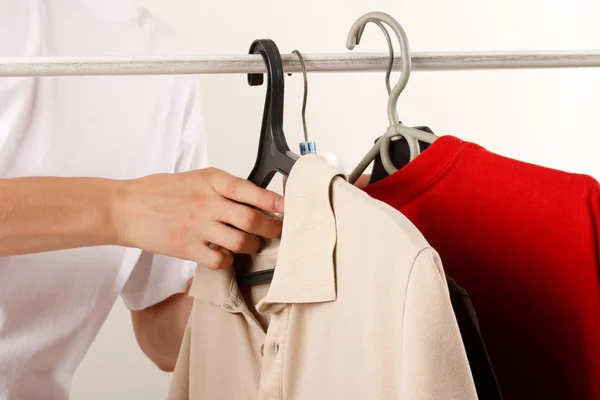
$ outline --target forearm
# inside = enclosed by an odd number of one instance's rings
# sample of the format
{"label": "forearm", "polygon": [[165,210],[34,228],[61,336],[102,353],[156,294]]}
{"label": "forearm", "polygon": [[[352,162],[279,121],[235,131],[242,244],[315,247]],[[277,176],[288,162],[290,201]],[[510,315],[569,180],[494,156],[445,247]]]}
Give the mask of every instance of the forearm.
{"label": "forearm", "polygon": [[88,178],[30,177],[26,178],[0,179],[0,256],[14,255],[89,246],[116,244],[117,237],[112,206],[119,193],[121,183],[115,180]]}
{"label": "forearm", "polygon": [[174,370],[189,317],[192,308],[193,300],[187,293],[174,295],[162,302],[145,310],[132,312],[132,320],[138,344],[142,350],[162,371],[170,372]]}

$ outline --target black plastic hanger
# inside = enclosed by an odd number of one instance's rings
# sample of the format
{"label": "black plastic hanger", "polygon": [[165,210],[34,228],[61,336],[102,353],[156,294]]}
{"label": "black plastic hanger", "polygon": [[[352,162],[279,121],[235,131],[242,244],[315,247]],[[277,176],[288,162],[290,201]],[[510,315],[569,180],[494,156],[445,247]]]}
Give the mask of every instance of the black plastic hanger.
{"label": "black plastic hanger", "polygon": [[[266,188],[270,183],[276,172],[288,176],[294,164],[298,160],[299,156],[291,151],[287,143],[283,129],[284,95],[284,71],[282,57],[275,43],[269,39],[254,40],[249,50],[249,54],[261,54],[267,67],[267,90],[257,157],[253,168],[248,179],[260,187]],[[274,270],[267,270],[251,273],[242,274],[237,279],[239,285],[253,285],[271,282]],[[262,85],[264,81],[264,74],[248,74],[248,85],[255,86]]]}
{"label": "black plastic hanger", "polygon": [[[248,179],[262,188],[266,188],[277,171],[288,176],[298,156],[291,151],[286,141],[283,129],[284,95],[284,73],[282,57],[275,43],[269,39],[254,40],[249,50],[249,54],[261,54],[267,67],[267,74],[268,78],[265,104],[257,157],[253,168]],[[255,86],[262,85],[264,81],[264,74],[248,74],[248,85]]]}
{"label": "black plastic hanger", "polygon": [[[406,140],[400,139],[391,141],[389,151],[389,156],[395,167],[399,170],[405,166],[410,162],[410,149]],[[389,176],[389,175],[383,165],[380,153],[374,161],[373,167],[368,184],[372,184]],[[423,141],[417,141],[421,152],[425,151],[431,144]],[[428,126],[419,126],[414,128],[429,133],[434,133]],[[380,139],[378,138],[375,142]]]}

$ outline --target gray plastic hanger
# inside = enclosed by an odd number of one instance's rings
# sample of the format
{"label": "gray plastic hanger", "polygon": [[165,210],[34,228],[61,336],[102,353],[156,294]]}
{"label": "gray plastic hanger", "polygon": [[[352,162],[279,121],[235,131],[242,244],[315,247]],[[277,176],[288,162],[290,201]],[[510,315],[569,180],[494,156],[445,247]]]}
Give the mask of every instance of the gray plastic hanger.
{"label": "gray plastic hanger", "polygon": [[[397,171],[389,155],[389,147],[391,140],[400,137],[404,138],[408,143],[412,161],[420,152],[418,140],[432,144],[438,137],[434,135],[402,125],[399,121],[397,110],[398,99],[408,82],[411,70],[411,58],[407,35],[398,21],[388,14],[380,12],[371,12],[360,17],[352,26],[348,35],[346,47],[352,51],[359,43],[367,23],[372,22],[382,28],[382,22],[387,24],[395,33],[400,44],[402,59],[401,77],[390,93],[388,101],[388,119],[389,125],[386,132],[359,163],[349,176],[349,181],[354,184],[380,152],[383,166],[390,175]],[[393,63],[393,57],[390,62]]]}

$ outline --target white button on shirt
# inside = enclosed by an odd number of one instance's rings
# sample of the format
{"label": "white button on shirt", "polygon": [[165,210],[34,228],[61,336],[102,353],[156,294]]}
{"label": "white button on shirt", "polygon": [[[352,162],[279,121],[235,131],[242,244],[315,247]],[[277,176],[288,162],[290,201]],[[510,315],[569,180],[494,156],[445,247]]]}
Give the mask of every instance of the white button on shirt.
{"label": "white button on shirt", "polygon": [[[0,177],[40,176],[85,176],[129,179],[154,173],[180,171],[202,167],[206,164],[203,123],[200,109],[197,78],[192,76],[105,76],[85,77],[0,78]],[[67,400],[73,374],[120,294],[131,309],[142,309],[186,288],[186,282],[193,273],[194,265],[175,259],[143,253],[139,250],[105,246],[14,257],[0,257],[0,399]],[[57,56],[133,56],[186,54],[187,50],[174,32],[131,0],[0,0],[0,57]]]}

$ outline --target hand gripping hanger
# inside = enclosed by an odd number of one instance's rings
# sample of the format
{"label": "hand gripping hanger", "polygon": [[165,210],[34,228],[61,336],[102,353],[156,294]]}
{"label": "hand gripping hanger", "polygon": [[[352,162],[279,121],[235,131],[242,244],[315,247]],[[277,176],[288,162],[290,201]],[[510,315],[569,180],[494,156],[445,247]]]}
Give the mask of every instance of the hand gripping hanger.
{"label": "hand gripping hanger", "polygon": [[399,22],[389,15],[381,12],[371,12],[360,17],[352,26],[348,35],[346,47],[352,51],[359,43],[367,23],[372,22],[382,27],[381,22],[385,23],[393,29],[399,41],[402,58],[402,66],[400,79],[391,91],[388,101],[388,119],[389,125],[385,134],[377,141],[375,145],[359,163],[349,177],[351,183],[355,182],[380,152],[383,165],[387,172],[391,174],[397,171],[389,155],[389,149],[391,140],[399,136],[407,140],[412,160],[420,153],[418,140],[432,144],[437,138],[435,135],[402,125],[399,121],[397,110],[398,98],[408,83],[411,69],[411,59],[407,35]]}

